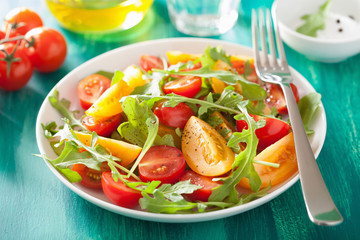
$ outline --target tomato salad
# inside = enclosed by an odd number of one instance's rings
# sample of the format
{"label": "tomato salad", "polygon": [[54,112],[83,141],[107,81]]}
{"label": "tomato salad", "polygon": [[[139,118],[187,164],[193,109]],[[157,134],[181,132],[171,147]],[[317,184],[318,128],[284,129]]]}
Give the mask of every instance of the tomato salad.
{"label": "tomato salad", "polygon": [[[64,117],[64,125],[59,128],[54,121],[42,125],[46,136],[58,155],[57,159],[50,159],[45,155],[40,156],[48,161],[71,182],[79,182],[86,187],[101,190],[113,204],[128,208],[139,206],[148,212],[166,213],[203,212],[235,206],[265,195],[270,188],[287,180],[297,172],[297,164],[291,127],[285,120],[287,111],[284,97],[279,87],[259,81],[251,58],[228,55],[221,47],[208,47],[203,54],[192,54],[175,51],[166,52],[167,59],[158,56],[142,55],[139,61],[139,66],[132,64],[122,71],[108,72],[101,71],[85,77],[79,82],[77,91],[80,104],[85,109],[85,115],[78,118],[75,112],[69,111],[69,101],[59,98],[59,93],[56,89],[48,100]],[[296,86],[291,85],[298,104],[320,104],[320,95],[316,93],[309,94],[300,99]],[[309,134],[308,123],[313,112],[305,112],[304,124]],[[302,109],[316,109],[316,107]]]}

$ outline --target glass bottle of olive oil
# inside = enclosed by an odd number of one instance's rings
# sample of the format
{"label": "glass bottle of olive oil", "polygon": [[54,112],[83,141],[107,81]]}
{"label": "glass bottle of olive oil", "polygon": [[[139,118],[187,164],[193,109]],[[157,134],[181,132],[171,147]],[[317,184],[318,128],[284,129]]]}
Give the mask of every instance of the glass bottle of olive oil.
{"label": "glass bottle of olive oil", "polygon": [[64,27],[72,31],[82,33],[101,33],[114,32],[129,29],[137,24],[141,21],[152,4],[153,0],[46,0],[47,3],[50,10],[53,14]]}

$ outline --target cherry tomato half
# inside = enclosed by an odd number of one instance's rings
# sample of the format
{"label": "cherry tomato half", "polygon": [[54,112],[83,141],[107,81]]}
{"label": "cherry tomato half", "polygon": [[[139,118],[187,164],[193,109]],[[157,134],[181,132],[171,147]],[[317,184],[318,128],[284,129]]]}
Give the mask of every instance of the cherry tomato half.
{"label": "cherry tomato half", "polygon": [[44,27],[38,27],[33,29],[26,33],[25,39],[31,42],[35,38],[35,42],[33,46],[27,47],[27,43],[23,40],[21,47],[25,50],[31,61],[35,69],[40,72],[52,72],[56,70],[61,66],[65,59],[67,52],[67,45],[65,40],[61,33],[53,29]]}
{"label": "cherry tomato half", "polygon": [[[18,48],[13,55],[12,59],[17,59],[19,60],[14,62],[10,63],[11,59],[6,61],[6,54],[2,51],[0,51],[0,88],[9,91],[13,91],[18,90],[26,85],[32,76],[33,70],[32,64],[26,54],[22,50]],[[12,43],[6,43],[1,45],[0,49],[5,50],[9,57],[14,50],[16,45]],[[8,68],[10,65],[10,72],[8,72]]]}
{"label": "cherry tomato half", "polygon": [[104,76],[97,74],[93,74],[84,78],[79,82],[78,87],[78,98],[79,96],[81,106],[86,110],[108,89],[111,85],[111,80]]}
{"label": "cherry tomato half", "polygon": [[[99,171],[88,168],[86,165],[82,164],[74,164],[72,168],[72,170],[78,172],[82,179],[81,184],[86,187],[94,189],[101,189],[101,176],[102,172],[106,171],[110,171],[110,169],[106,162],[103,162],[100,167],[102,169]],[[84,151],[86,150],[81,150]]]}
{"label": "cherry tomato half", "polygon": [[120,124],[121,122],[121,114],[118,114],[111,117],[98,120],[91,116],[86,116],[82,119],[82,123],[89,131],[93,131],[97,133],[99,136],[108,137],[115,131]]}
{"label": "cherry tomato half", "polygon": [[221,185],[220,183],[212,181],[212,177],[208,177],[198,174],[191,170],[187,170],[183,176],[181,177],[179,181],[183,181],[190,180],[191,183],[202,187],[191,194],[187,194],[188,198],[193,201],[201,201],[206,202],[210,196],[212,192],[212,189]]}
{"label": "cherry tomato half", "polygon": [[182,176],[186,166],[185,160],[181,151],[174,147],[163,145],[157,145],[159,146],[154,146],[149,149],[141,160],[139,166],[138,164],[139,173],[141,180],[145,182],[149,181],[158,180],[164,183],[168,183],[172,184],[178,181],[181,176]]}
{"label": "cherry tomato half", "polygon": [[156,107],[154,111],[154,114],[159,118],[159,122],[167,126],[183,129],[185,126],[190,117],[195,115],[194,111],[187,105],[184,103],[179,103],[177,106],[173,107],[165,107],[162,103]]}
{"label": "cherry tomato half", "polygon": [[[263,117],[255,115],[250,115],[255,119],[253,120],[258,121],[261,119],[265,119],[266,123],[267,124],[263,127],[256,130],[255,129],[255,133],[259,140],[257,151],[261,151],[279,140],[288,134],[290,130],[290,125],[289,125],[285,122],[278,119],[272,118]],[[240,133],[243,129],[248,129],[247,121],[243,120],[239,120],[237,121],[236,122],[237,129]]]}
{"label": "cherry tomato half", "polygon": [[168,82],[163,86],[163,90],[165,94],[175,93],[175,94],[191,98],[195,97],[197,93],[201,90],[202,81],[200,77],[192,76],[183,76],[175,80]]}
{"label": "cherry tomato half", "polygon": [[[287,110],[285,98],[281,88],[279,85],[275,84],[265,83],[264,87],[268,94],[268,96],[265,100],[265,102],[271,110],[272,107],[276,107],[277,111],[281,114],[287,114]],[[292,82],[290,85],[292,90],[295,97],[296,102],[300,101],[299,100],[299,95],[297,87]]]}
{"label": "cherry tomato half", "polygon": [[158,57],[150,55],[141,55],[139,63],[141,68],[147,72],[147,71],[151,71],[153,68],[158,69],[164,69],[163,61]]}
{"label": "cherry tomato half", "polygon": [[[140,198],[142,197],[140,191],[135,190],[125,185],[120,179],[116,182],[114,180],[110,171],[106,171],[108,172],[103,172],[101,176],[101,182],[104,193],[111,202],[119,206],[130,208],[137,206]],[[126,180],[130,181],[135,182],[135,180],[129,179]]]}
{"label": "cherry tomato half", "polygon": [[5,32],[7,32],[10,27],[13,28],[13,24],[15,24],[15,28],[13,31],[19,34],[24,35],[29,31],[34,28],[43,26],[43,23],[41,17],[35,12],[29,9],[24,7],[19,7],[21,8],[16,8],[12,10],[6,15],[4,24],[5,26]]}

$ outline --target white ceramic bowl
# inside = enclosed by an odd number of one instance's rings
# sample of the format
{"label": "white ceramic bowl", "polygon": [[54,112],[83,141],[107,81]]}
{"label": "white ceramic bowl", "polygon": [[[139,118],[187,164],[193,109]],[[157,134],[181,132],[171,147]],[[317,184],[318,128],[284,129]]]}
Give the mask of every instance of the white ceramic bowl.
{"label": "white ceramic bowl", "polygon": [[[217,40],[200,38],[177,38],[173,39],[163,39],[144,42],[121,47],[108,52],[94,58],[84,63],[76,68],[68,74],[51,90],[48,96],[52,95],[55,89],[59,90],[60,98],[68,99],[71,103],[71,109],[76,110],[81,109],[77,95],[77,84],[84,77],[100,70],[109,71],[121,70],[132,64],[136,64],[139,60],[141,55],[148,54],[159,56],[165,56],[166,51],[175,50],[191,53],[201,53],[205,50],[207,46],[222,46],[225,51],[229,54],[251,56],[253,52],[251,48],[235,44]],[[135,218],[146,220],[162,222],[184,222],[182,223],[205,221],[227,217],[244,212],[259,206],[273,199],[285,191],[295,183],[299,178],[297,173],[284,182],[275,186],[270,190],[268,195],[245,204],[226,209],[210,212],[194,214],[162,214],[146,212],[139,209],[129,209],[114,205],[106,198],[102,191],[86,188],[76,183],[71,183],[50,164],[45,160],[46,164],[55,176],[66,186],[81,197],[96,205],[113,212]],[[53,160],[56,156],[44,134],[40,123],[47,123],[54,120],[58,125],[62,125],[61,116],[51,105],[46,97],[39,111],[36,124],[36,133],[37,143],[41,154],[46,154]],[[316,158],[319,155],[325,139],[326,131],[326,118],[324,109],[321,103],[318,113],[310,127],[316,131],[310,138],[310,142]],[[304,96],[308,93],[315,91],[309,82],[299,73],[292,68],[290,69],[294,77],[294,82],[298,88],[300,96]]]}
{"label": "white ceramic bowl", "polygon": [[[312,37],[296,32],[296,28],[300,26],[304,21],[300,18],[305,14],[313,13],[317,12],[320,6],[325,3],[325,0],[276,0],[272,7],[272,15],[277,18],[281,37],[286,44],[295,50],[305,55],[310,59],[323,62],[338,62],[360,53],[360,0],[332,0],[330,4],[329,13],[326,22],[325,30],[318,31],[318,37]],[[348,17],[351,16],[357,23]],[[340,18],[340,23],[336,22]]]}

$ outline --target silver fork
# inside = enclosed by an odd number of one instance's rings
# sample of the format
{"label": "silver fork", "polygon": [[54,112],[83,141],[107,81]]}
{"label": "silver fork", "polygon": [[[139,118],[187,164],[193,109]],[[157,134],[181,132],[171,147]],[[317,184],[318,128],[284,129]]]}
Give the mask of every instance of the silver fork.
{"label": "silver fork", "polygon": [[308,214],[311,221],[316,224],[321,225],[333,226],[341,223],[343,219],[332,199],[324,182],[306,134],[298,108],[293,94],[290,85],[292,78],[286,58],[282,42],[280,37],[276,20],[274,16],[274,26],[278,52],[279,56],[279,61],[277,58],[272,28],[272,21],[269,9],[266,9],[266,23],[270,55],[268,52],[266,41],[266,36],[264,16],[262,9],[259,11],[259,15],[260,36],[262,48],[262,52],[260,52],[258,41],[258,28],[256,11],[252,9],[252,32],[256,71],[260,79],[265,82],[279,84],[283,91],[287,105],[290,121],[292,126],[300,178],[301,186]]}

